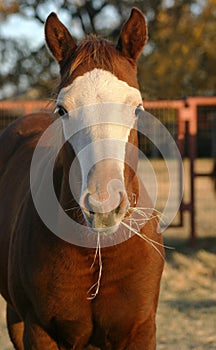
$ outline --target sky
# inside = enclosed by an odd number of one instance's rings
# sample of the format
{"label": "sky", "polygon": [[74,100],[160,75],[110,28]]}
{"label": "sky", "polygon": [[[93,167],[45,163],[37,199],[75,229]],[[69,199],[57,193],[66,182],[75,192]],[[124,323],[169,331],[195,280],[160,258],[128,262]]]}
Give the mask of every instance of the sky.
{"label": "sky", "polygon": [[[29,43],[32,49],[36,49],[41,46],[44,42],[44,27],[42,23],[35,19],[31,17],[31,13],[29,13],[29,19],[27,16],[25,17],[19,14],[15,14],[11,15],[4,21],[0,27],[0,32],[1,36],[7,37],[19,40],[22,38]],[[41,16],[45,21],[48,15],[53,11],[57,13],[59,18],[69,29],[74,36],[79,39],[83,36],[83,33],[79,19],[73,19],[71,24],[71,15],[67,11],[63,10],[59,11],[56,5],[52,2],[40,8],[41,9]],[[112,26],[113,28],[118,25],[120,20],[119,15],[112,5],[107,5],[102,11],[97,21],[96,17],[96,26],[105,28]]]}
{"label": "sky", "polygon": [[19,40],[22,38],[30,44],[33,49],[35,49],[40,46],[44,40],[44,33],[43,26],[37,21],[30,19],[26,19],[17,14],[13,14],[15,15],[10,15],[6,21],[3,24],[0,29],[1,35],[7,38],[11,38]]}

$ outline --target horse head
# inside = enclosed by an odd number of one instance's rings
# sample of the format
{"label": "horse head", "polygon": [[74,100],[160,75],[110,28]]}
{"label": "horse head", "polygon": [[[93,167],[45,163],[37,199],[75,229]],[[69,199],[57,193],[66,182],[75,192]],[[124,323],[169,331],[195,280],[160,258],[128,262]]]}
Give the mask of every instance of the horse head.
{"label": "horse head", "polygon": [[79,174],[77,201],[81,209],[86,224],[94,231],[99,231],[113,232],[117,230],[121,222],[127,214],[129,207],[133,207],[139,191],[136,170],[138,158],[137,108],[142,107],[142,98],[138,88],[136,62],[147,40],[147,30],[144,15],[137,9],[133,7],[129,20],[123,25],[117,46],[92,34],[88,36],[78,45],[67,29],[54,13],[49,14],[45,27],[45,34],[47,45],[60,67],[61,80],[58,92],[56,110],[62,122],[63,134],[71,153],[78,159],[77,173]]}

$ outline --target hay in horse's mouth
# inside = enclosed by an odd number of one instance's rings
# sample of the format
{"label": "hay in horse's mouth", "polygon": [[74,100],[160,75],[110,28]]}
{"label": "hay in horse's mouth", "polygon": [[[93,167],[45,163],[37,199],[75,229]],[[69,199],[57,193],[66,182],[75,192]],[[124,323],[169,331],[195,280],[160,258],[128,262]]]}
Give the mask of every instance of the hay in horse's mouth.
{"label": "hay in horse's mouth", "polygon": [[90,229],[92,231],[97,233],[101,233],[110,234],[114,233],[118,230],[120,223],[121,225],[122,220],[124,220],[126,213],[122,214],[116,212],[116,210],[107,213],[93,212],[87,211],[84,209],[82,209],[85,219],[87,225]]}
{"label": "hay in horse's mouth", "polygon": [[99,233],[110,234],[115,233],[118,229],[120,225],[121,222],[112,226],[96,227],[98,228],[91,226],[88,225],[88,226],[92,232]]}

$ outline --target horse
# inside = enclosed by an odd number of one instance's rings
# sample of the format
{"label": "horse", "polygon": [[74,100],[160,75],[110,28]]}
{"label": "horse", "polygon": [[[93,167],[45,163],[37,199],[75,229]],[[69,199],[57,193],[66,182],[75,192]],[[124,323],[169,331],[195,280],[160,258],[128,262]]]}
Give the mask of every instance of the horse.
{"label": "horse", "polygon": [[[49,50],[59,64],[60,77],[55,110],[27,115],[18,119],[6,128],[0,136],[0,272],[0,291],[7,304],[7,325],[10,338],[16,350],[67,350],[71,349],[134,350],[152,350],[156,348],[156,325],[155,320],[164,261],[164,250],[162,236],[158,229],[158,218],[153,208],[149,216],[137,206],[139,199],[148,208],[152,207],[146,189],[139,184],[137,172],[138,148],[137,114],[143,104],[137,81],[137,61],[147,40],[147,30],[145,18],[139,9],[133,7],[129,19],[123,24],[117,45],[90,33],[78,44],[54,12],[49,15],[45,24],[45,38]],[[64,237],[64,219],[58,232],[54,232],[58,219],[58,211],[50,215],[51,223],[44,222],[43,213],[48,213],[53,200],[46,193],[40,203],[43,209],[37,207],[37,196],[44,193],[50,184],[43,179],[50,159],[49,154],[37,173],[38,158],[34,155],[37,149],[46,152],[53,141],[61,143],[52,165],[51,180],[55,195],[53,201],[57,199],[60,209],[75,226],[68,239]],[[101,114],[110,114],[110,121],[100,124]],[[59,126],[46,133],[57,122]],[[116,109],[118,122],[114,123]],[[139,225],[141,217],[145,224]],[[131,120],[125,123],[122,117]],[[71,182],[76,189],[71,190]],[[57,137],[52,136],[57,131]]]}

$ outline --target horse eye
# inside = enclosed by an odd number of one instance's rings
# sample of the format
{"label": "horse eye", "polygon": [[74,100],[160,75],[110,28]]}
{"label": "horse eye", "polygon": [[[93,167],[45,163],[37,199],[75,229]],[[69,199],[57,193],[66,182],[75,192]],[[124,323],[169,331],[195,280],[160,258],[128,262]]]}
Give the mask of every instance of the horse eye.
{"label": "horse eye", "polygon": [[64,107],[60,106],[57,106],[54,112],[54,113],[58,113],[60,117],[61,117],[65,116],[68,112],[67,111]]}

